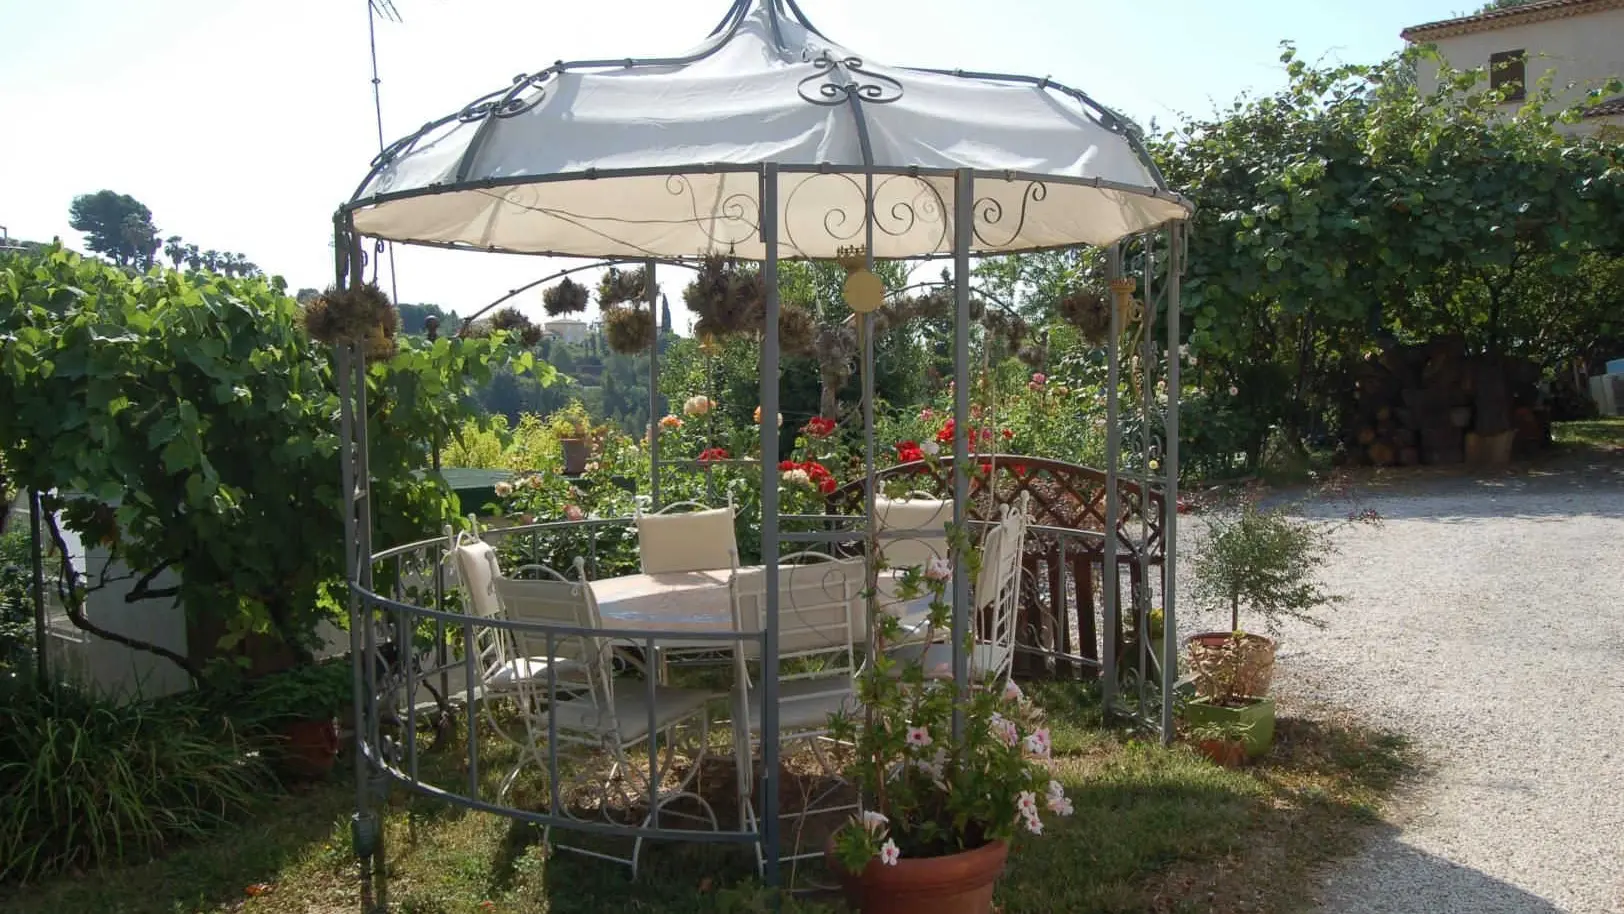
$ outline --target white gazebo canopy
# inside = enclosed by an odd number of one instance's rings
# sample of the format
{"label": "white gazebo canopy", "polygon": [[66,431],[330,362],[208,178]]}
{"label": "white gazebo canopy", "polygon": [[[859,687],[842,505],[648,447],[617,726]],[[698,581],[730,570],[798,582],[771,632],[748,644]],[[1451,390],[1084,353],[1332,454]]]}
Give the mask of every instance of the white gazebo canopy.
{"label": "white gazebo canopy", "polygon": [[507,252],[572,256],[693,258],[716,250],[759,261],[767,253],[759,228],[763,165],[779,166],[779,257],[832,258],[841,247],[869,244],[880,259],[951,255],[954,171],[975,171],[974,250],[986,254],[1082,244],[1102,245],[1188,215],[1188,202],[1165,186],[1128,123],[1084,94],[1042,78],[886,66],[827,40],[803,15],[794,0],[737,0],[705,43],[675,58],[564,62],[527,76],[396,142],[381,154],[349,205],[358,233],[388,240]]}

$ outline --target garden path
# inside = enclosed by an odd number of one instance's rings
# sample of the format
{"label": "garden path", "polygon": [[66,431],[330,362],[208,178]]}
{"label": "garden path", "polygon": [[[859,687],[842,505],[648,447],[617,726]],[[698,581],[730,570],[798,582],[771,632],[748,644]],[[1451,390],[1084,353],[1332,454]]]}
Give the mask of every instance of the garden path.
{"label": "garden path", "polygon": [[1371,723],[1405,732],[1421,751],[1426,775],[1389,810],[1388,823],[1356,856],[1327,877],[1321,896],[1324,911],[1369,914],[1525,914],[1532,912],[1624,914],[1624,457],[1570,456],[1543,466],[1480,478],[1428,474],[1390,485],[1361,486],[1363,500],[1387,519],[1383,528],[1353,526],[1337,534],[1342,551],[1326,570],[1327,583],[1349,599],[1326,613],[1324,630],[1295,624],[1284,630],[1277,665],[1277,692],[1299,705],[1349,709]]}

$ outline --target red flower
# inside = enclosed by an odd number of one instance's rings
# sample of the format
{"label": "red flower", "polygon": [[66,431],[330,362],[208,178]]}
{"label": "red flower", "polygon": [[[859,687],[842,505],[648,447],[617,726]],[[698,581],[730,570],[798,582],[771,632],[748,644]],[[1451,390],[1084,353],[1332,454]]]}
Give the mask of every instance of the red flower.
{"label": "red flower", "polygon": [[803,429],[809,437],[820,439],[828,437],[836,430],[836,421],[820,416],[811,419]]}
{"label": "red flower", "polygon": [[825,477],[818,482],[818,487],[821,493],[826,495],[834,493],[837,487],[837,481],[832,477]]}
{"label": "red flower", "polygon": [[922,461],[926,458],[923,452],[915,441],[902,441],[895,445],[899,463],[909,463]]}
{"label": "red flower", "polygon": [[1001,431],[1002,437],[1007,441],[1013,439],[1015,433],[1011,430],[1006,428]]}
{"label": "red flower", "polygon": [[938,442],[946,444],[953,441],[955,433],[955,419],[948,419],[941,429],[936,433],[935,437]]}
{"label": "red flower", "polygon": [[726,449],[718,447],[714,447],[705,450],[700,453],[697,458],[700,463],[728,460],[731,457]]}
{"label": "red flower", "polygon": [[796,463],[791,460],[783,460],[778,466],[779,472],[787,472],[798,468]]}

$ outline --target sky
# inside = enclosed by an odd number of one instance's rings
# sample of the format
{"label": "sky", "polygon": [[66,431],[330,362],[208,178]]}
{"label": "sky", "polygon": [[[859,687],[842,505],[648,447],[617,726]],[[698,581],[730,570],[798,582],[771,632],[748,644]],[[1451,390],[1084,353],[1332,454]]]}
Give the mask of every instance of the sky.
{"label": "sky", "polygon": [[[364,178],[379,147],[369,67],[367,0],[0,0],[0,222],[13,238],[83,244],[67,222],[72,197],[106,188],[133,196],[151,208],[162,238],[176,233],[201,247],[240,252],[294,288],[326,286],[332,279],[331,215]],[[939,0],[800,0],[801,7],[822,32],[860,54],[883,63],[1052,75],[1142,123],[1174,124],[1182,113],[1208,113],[1246,93],[1268,93],[1284,82],[1279,43],[1290,39],[1308,60],[1369,63],[1400,49],[1403,27],[1469,12],[1462,0]],[[403,21],[376,23],[384,138],[389,141],[557,59],[659,55],[685,50],[702,40],[728,7],[728,0],[596,0],[587,4],[534,0],[394,0]],[[436,303],[466,315],[513,288],[560,268],[558,260],[395,247],[399,300]],[[527,314],[543,316],[537,289],[514,302]]]}

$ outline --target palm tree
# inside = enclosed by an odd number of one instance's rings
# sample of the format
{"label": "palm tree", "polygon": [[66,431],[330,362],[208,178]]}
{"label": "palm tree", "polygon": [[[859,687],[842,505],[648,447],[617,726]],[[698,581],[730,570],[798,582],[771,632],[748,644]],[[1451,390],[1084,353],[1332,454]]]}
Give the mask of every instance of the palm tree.
{"label": "palm tree", "polygon": [[203,258],[197,245],[188,243],[185,247],[185,258],[188,268],[194,271],[201,269],[203,265]]}
{"label": "palm tree", "polygon": [[171,260],[174,270],[179,270],[182,262],[186,257],[187,249],[182,240],[181,236],[173,235],[164,240],[163,254]]}

